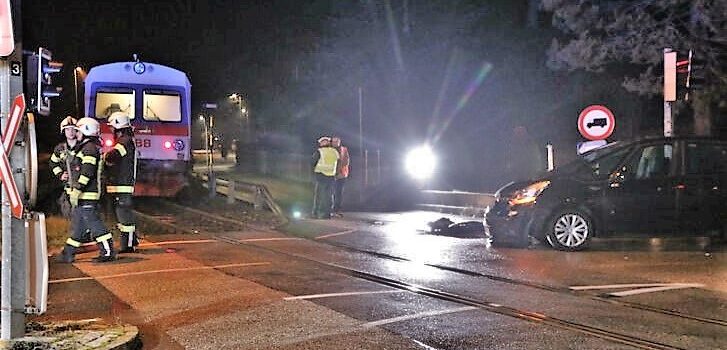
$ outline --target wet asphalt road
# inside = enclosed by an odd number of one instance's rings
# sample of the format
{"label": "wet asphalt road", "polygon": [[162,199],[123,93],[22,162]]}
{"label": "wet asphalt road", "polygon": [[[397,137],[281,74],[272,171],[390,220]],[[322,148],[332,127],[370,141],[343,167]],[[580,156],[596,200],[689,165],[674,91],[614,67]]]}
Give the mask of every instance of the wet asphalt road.
{"label": "wet asphalt road", "polygon": [[[99,265],[87,261],[92,255],[83,255],[76,265],[51,265],[49,312],[42,319],[61,319],[99,317],[140,326],[146,349],[608,349],[727,349],[727,255],[722,245],[706,245],[703,240],[673,241],[669,240],[601,241],[587,252],[565,253],[538,246],[527,249],[492,248],[482,236],[452,237],[425,233],[425,223],[440,216],[430,213],[414,212],[397,214],[348,214],[345,219],[298,221],[287,228],[287,233],[259,230],[209,235],[148,235],[142,253],[128,255],[111,264]],[[450,300],[430,291],[442,292],[458,297]]]}

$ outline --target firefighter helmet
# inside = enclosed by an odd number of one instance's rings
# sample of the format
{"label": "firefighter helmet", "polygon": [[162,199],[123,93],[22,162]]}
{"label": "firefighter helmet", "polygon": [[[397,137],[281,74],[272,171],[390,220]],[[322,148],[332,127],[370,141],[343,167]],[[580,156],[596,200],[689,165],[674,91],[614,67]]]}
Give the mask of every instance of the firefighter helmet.
{"label": "firefighter helmet", "polygon": [[130,117],[126,113],[122,112],[113,112],[108,119],[108,125],[116,129],[128,128],[131,127],[130,121]]}
{"label": "firefighter helmet", "polygon": [[67,116],[67,117],[63,119],[60,123],[60,132],[63,133],[66,128],[76,128],[77,120],[71,116]]}
{"label": "firefighter helmet", "polygon": [[84,136],[99,136],[100,127],[99,122],[94,119],[89,117],[85,117],[78,120],[77,127]]}

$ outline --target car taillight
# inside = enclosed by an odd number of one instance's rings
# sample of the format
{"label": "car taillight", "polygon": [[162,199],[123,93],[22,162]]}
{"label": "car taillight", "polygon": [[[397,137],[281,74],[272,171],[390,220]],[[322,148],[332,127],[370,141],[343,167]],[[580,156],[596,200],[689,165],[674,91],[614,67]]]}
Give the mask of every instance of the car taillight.
{"label": "car taillight", "polygon": [[171,149],[172,147],[172,143],[169,141],[165,141],[164,144],[164,148],[167,149]]}
{"label": "car taillight", "polygon": [[111,139],[106,139],[104,142],[104,143],[106,147],[110,147],[113,146],[113,140]]}

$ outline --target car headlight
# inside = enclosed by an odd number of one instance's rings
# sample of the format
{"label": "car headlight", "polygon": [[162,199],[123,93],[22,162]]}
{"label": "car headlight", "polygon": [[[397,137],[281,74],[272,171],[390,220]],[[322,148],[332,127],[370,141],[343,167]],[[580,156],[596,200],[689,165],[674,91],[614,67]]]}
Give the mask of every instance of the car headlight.
{"label": "car headlight", "polygon": [[535,202],[536,198],[549,186],[550,182],[546,180],[534,183],[522,189],[515,192],[508,201],[510,205],[520,205],[527,204]]}

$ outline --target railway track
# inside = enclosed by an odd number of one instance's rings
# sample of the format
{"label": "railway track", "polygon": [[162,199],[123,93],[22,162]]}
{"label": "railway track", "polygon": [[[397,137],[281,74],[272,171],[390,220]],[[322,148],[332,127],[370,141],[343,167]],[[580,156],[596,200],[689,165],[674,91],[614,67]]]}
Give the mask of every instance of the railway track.
{"label": "railway track", "polygon": [[[274,249],[247,242],[243,242],[220,235],[220,233],[245,229],[249,225],[237,220],[191,208],[181,206],[164,200],[160,205],[155,206],[152,213],[143,211],[148,210],[142,207],[139,214],[146,220],[159,220],[159,224],[170,229],[174,232],[197,233],[208,233],[218,240],[229,244],[250,247],[312,262],[350,276],[363,279],[379,284],[429,297],[474,307],[490,312],[576,332],[592,336],[641,349],[675,350],[683,348],[575,322],[561,319],[484,300],[477,299],[420,285],[416,285],[315,259],[310,257]],[[473,277],[484,278],[501,282],[576,296],[584,297],[614,305],[646,311],[683,319],[727,327],[727,321],[718,319],[706,318],[640,304],[626,302],[599,296],[586,296],[575,293],[567,289],[518,280],[435,264],[423,264],[432,268]],[[373,256],[394,261],[411,262],[410,259],[357,248],[336,243],[315,241],[324,244],[349,251]],[[181,221],[175,218],[181,216]]]}

